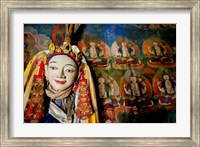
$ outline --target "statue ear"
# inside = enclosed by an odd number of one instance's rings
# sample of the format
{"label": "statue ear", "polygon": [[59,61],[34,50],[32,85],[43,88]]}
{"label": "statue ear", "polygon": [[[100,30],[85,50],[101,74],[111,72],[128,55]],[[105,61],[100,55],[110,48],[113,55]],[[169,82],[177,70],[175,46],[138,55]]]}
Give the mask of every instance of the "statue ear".
{"label": "statue ear", "polygon": [[77,71],[77,76],[76,81],[77,83],[80,78],[81,73],[81,69],[79,68]]}
{"label": "statue ear", "polygon": [[47,67],[48,69],[47,65],[44,66],[45,72],[46,73],[44,73],[46,77],[47,80],[48,78],[48,72],[46,71],[48,71]]}
{"label": "statue ear", "polygon": [[85,68],[85,63],[81,63],[78,69],[78,72],[77,79],[79,79],[81,75],[81,73]]}

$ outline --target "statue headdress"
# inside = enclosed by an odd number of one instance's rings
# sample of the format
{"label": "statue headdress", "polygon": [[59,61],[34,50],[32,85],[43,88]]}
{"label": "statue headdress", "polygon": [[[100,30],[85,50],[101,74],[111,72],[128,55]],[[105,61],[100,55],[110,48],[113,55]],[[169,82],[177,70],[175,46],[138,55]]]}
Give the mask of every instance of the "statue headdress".
{"label": "statue headdress", "polygon": [[63,42],[61,46],[59,47],[55,47],[57,46],[53,43],[50,44],[48,49],[49,51],[50,52],[45,55],[47,56],[43,58],[43,60],[44,64],[48,64],[49,61],[53,56],[58,55],[66,55],[73,59],[75,62],[76,63],[79,65],[81,61],[82,57],[82,54],[76,46],[70,46],[72,45],[68,42]]}

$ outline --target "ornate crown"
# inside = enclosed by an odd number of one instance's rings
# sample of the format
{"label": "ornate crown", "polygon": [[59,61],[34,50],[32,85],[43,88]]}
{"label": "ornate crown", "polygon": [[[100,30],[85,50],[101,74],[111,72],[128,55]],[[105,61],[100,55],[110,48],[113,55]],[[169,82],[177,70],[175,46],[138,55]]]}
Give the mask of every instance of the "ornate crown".
{"label": "ornate crown", "polygon": [[49,49],[49,53],[47,55],[46,53],[46,58],[44,54],[43,59],[44,64],[47,64],[52,57],[56,55],[66,55],[70,57],[78,64],[80,63],[78,62],[80,62],[82,58],[82,54],[76,46],[71,46],[71,44],[67,42],[63,42],[63,43],[60,47],[56,48],[55,44],[52,42],[49,46],[48,51]]}

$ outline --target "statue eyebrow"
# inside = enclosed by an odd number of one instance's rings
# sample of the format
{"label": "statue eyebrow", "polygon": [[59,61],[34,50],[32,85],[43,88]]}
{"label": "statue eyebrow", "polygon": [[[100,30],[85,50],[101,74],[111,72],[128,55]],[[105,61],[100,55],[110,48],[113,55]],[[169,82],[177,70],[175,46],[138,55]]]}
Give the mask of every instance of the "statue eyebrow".
{"label": "statue eyebrow", "polygon": [[64,66],[71,66],[75,68],[75,66],[71,64],[67,64]]}
{"label": "statue eyebrow", "polygon": [[[66,66],[71,66],[75,68],[76,68],[74,65],[70,64],[65,64],[64,68]],[[56,61],[52,61],[48,64],[54,63],[58,64]]]}
{"label": "statue eyebrow", "polygon": [[59,64],[55,61],[52,61],[48,64],[54,63]]}

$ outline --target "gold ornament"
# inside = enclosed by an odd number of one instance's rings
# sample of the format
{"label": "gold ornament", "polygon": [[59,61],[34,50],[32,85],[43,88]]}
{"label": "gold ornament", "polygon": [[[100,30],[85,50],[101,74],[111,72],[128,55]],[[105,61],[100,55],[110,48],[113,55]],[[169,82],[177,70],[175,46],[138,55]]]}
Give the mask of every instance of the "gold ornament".
{"label": "gold ornament", "polygon": [[46,53],[43,52],[42,55],[42,60],[45,65],[46,63],[47,57]]}
{"label": "gold ornament", "polygon": [[[71,44],[69,42],[65,42],[64,45],[58,48],[55,48],[57,47],[53,44],[55,43],[51,43],[49,46],[49,48],[50,56],[56,52],[61,53],[65,53],[65,54],[73,56],[76,61],[78,62],[80,61],[82,57],[82,53],[81,52],[73,51],[72,48]],[[46,60],[44,59],[47,59],[47,55],[45,55],[47,54],[43,55],[43,60],[45,65],[46,64]]]}
{"label": "gold ornament", "polygon": [[54,43],[51,43],[49,46],[49,50],[50,54],[53,54],[55,50],[55,46]]}
{"label": "gold ornament", "polygon": [[57,48],[56,51],[57,52],[61,52],[63,50],[61,48]]}

